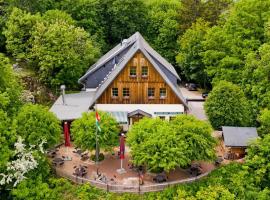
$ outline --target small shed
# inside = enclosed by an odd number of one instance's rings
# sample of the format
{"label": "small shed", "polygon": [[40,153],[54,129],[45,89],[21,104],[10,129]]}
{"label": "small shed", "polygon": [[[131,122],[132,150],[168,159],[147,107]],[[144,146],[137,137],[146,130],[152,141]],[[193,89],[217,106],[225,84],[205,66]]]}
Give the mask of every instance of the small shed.
{"label": "small shed", "polygon": [[237,155],[236,157],[242,157],[245,155],[245,151],[250,142],[258,137],[257,131],[255,127],[239,127],[223,126],[222,129],[222,133],[225,147],[228,148],[229,152]]}

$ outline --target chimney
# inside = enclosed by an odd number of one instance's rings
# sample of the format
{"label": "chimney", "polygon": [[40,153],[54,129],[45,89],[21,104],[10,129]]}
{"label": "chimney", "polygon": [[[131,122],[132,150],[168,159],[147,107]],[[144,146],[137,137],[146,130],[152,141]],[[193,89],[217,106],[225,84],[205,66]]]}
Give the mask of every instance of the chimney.
{"label": "chimney", "polygon": [[63,105],[66,105],[65,98],[65,87],[66,89],[65,85],[61,85],[60,88],[62,92],[62,97]]}

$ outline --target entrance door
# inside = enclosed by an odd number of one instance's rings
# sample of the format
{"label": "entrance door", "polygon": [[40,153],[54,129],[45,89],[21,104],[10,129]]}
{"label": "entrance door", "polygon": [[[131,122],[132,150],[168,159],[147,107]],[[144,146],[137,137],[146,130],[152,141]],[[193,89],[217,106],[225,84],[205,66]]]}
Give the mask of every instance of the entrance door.
{"label": "entrance door", "polygon": [[130,117],[130,121],[129,119],[130,122],[130,126],[131,125],[137,122],[145,116],[142,115],[137,115]]}
{"label": "entrance door", "polygon": [[137,110],[136,110],[132,112],[128,113],[129,125],[132,125],[137,122],[144,117],[151,117],[152,115],[139,109]]}

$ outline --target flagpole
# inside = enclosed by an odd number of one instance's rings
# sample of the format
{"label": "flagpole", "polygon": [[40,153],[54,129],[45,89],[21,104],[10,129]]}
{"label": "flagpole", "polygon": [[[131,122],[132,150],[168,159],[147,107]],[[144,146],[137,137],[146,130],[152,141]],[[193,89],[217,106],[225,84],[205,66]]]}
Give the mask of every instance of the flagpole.
{"label": "flagpole", "polygon": [[[96,125],[96,136],[95,134],[96,138],[96,162],[97,170],[97,174],[99,174],[98,164],[99,162],[99,153],[98,138],[98,128]],[[97,113],[97,106],[96,104],[95,110]]]}
{"label": "flagpole", "polygon": [[96,164],[98,164],[99,153],[98,150],[98,134],[97,136],[98,132],[98,128],[96,126]]}

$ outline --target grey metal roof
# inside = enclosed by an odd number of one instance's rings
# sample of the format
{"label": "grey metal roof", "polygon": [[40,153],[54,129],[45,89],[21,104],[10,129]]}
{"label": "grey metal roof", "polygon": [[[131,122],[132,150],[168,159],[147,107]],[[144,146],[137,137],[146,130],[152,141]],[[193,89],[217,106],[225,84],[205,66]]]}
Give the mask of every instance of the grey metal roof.
{"label": "grey metal roof", "polygon": [[60,121],[61,120],[73,120],[81,117],[82,113],[84,112],[88,112],[91,102],[95,95],[95,91],[89,91],[85,92],[82,92],[70,94],[66,94],[65,96],[65,100],[66,104],[64,105],[62,100],[62,96],[59,96],[55,103],[53,105],[50,109],[50,111],[54,113]]}
{"label": "grey metal roof", "polygon": [[[89,88],[89,83],[87,86],[87,78],[90,76],[93,83],[94,77],[104,77],[102,81],[100,81],[97,87],[97,91],[90,105],[92,106],[95,102],[102,94],[126,65],[130,59],[134,56],[137,51],[141,51],[158,72],[164,79],[178,97],[183,103],[185,107],[188,107],[186,100],[178,88],[177,83],[177,79],[181,80],[172,65],[170,64],[163,58],[154,50],[150,46],[143,38],[139,32],[136,33],[126,40],[125,40],[123,44],[119,46],[119,45],[106,54],[82,77],[79,80],[80,83],[86,84],[86,88]],[[99,73],[99,70],[106,68],[108,65],[108,63],[114,63],[108,67],[106,72],[104,71]],[[126,52],[123,54],[120,52]],[[117,59],[114,58],[117,57]]]}
{"label": "grey metal roof", "polygon": [[225,146],[236,147],[247,147],[250,141],[251,141],[257,138],[258,136],[257,131],[255,127],[237,127],[223,126],[222,129],[223,133],[224,141]]}

